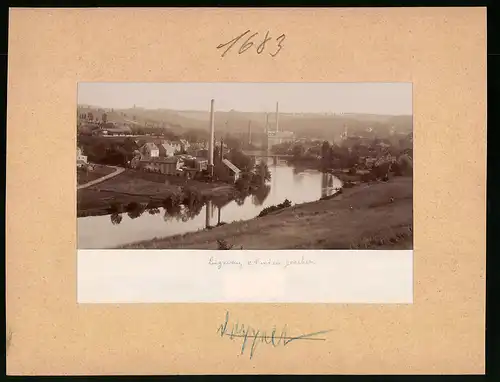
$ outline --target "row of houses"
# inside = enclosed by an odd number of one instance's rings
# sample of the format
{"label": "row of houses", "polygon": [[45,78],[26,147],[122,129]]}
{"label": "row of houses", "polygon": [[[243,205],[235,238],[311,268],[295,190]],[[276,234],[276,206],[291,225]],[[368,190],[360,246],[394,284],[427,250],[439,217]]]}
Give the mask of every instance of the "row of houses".
{"label": "row of houses", "polygon": [[186,155],[174,155],[176,156],[162,157],[151,157],[153,158],[135,157],[131,162],[131,168],[147,171],[161,173],[168,175],[183,176],[189,179],[193,179],[208,168],[208,160],[201,158],[197,158]]}
{"label": "row of houses", "polygon": [[140,146],[131,162],[131,167],[147,171],[157,172],[169,175],[186,176],[191,178],[208,167],[208,160],[201,158],[197,158],[191,155],[181,155],[181,153],[186,151],[189,147],[189,143],[184,140],[178,142],[174,142],[165,140],[147,141],[136,140],[136,143]]}
{"label": "row of houses", "polygon": [[[193,179],[201,177],[204,171],[208,169],[208,161],[206,158],[194,157],[187,155],[177,155],[170,157],[164,157],[146,158],[136,157],[131,162],[131,167],[135,169],[146,171],[155,172],[167,175],[186,177],[188,179]],[[214,174],[217,180],[233,183],[237,181],[241,175],[241,170],[237,168],[234,164],[227,159],[224,159],[214,165]]]}
{"label": "row of houses", "polygon": [[135,141],[140,147],[138,151],[142,155],[148,158],[163,157],[169,157],[173,156],[177,153],[186,153],[190,150],[191,146],[189,142],[183,139],[176,141],[161,140],[151,141],[143,141],[139,139]]}
{"label": "row of houses", "polygon": [[[142,145],[129,165],[133,168],[137,169],[165,174],[185,177],[189,179],[193,179],[202,176],[204,171],[208,170],[208,150],[194,147],[190,154],[179,154],[179,152],[184,152],[188,151],[184,145],[189,143],[182,140],[179,142],[170,142],[166,141],[158,142],[147,142]],[[242,171],[227,159],[216,160],[213,173],[218,180],[229,182],[236,182],[240,177]]]}

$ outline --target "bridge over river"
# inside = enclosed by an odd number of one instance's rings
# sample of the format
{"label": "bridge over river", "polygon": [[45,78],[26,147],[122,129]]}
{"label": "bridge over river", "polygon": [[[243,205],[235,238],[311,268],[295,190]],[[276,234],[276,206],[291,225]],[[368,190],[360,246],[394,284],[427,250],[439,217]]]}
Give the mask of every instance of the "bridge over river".
{"label": "bridge over river", "polygon": [[271,158],[273,159],[273,163],[275,164],[280,160],[285,160],[290,159],[294,156],[290,155],[284,154],[274,154],[268,151],[262,150],[243,150],[243,153],[246,155],[256,159]]}

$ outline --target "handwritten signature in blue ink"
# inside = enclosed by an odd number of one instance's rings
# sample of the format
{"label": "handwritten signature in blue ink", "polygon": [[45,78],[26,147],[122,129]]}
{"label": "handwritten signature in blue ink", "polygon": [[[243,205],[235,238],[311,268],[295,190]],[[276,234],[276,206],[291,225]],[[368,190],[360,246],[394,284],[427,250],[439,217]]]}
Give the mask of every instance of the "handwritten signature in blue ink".
{"label": "handwritten signature in blue ink", "polygon": [[274,326],[270,334],[267,333],[258,329],[255,329],[248,325],[239,324],[239,322],[233,323],[231,329],[228,328],[229,318],[229,312],[226,312],[225,320],[216,331],[222,337],[226,336],[233,340],[236,338],[242,338],[241,353],[239,354],[243,355],[251,341],[249,358],[252,359],[255,353],[258,343],[263,343],[276,347],[280,345],[285,346],[294,341],[301,340],[326,341],[326,338],[317,338],[316,336],[327,333],[333,330],[325,330],[296,336],[292,337],[287,335],[287,329],[286,324],[278,335],[277,330]]}

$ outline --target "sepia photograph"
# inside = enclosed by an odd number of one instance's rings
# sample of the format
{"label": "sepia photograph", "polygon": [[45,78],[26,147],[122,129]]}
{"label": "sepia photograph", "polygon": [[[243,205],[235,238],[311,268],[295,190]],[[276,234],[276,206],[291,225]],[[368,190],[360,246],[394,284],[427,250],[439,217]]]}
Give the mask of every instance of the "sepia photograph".
{"label": "sepia photograph", "polygon": [[408,7],[252,8],[201,8],[88,8],[9,9],[6,195],[6,356],[9,375],[276,375],[479,374],[484,372],[487,193],[487,9],[483,7]]}
{"label": "sepia photograph", "polygon": [[413,250],[413,132],[411,83],[95,83],[78,83],[76,168],[78,249],[315,250]]}

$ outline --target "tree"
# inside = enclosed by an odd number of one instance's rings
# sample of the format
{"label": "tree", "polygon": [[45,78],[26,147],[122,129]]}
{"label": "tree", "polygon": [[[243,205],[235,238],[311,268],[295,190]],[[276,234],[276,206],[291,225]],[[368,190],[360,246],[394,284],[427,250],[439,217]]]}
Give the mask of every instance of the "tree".
{"label": "tree", "polygon": [[207,139],[209,134],[205,130],[195,129],[191,129],[181,134],[183,138],[189,142],[199,142],[205,139]]}
{"label": "tree", "polygon": [[290,151],[291,153],[293,143],[291,142],[283,142],[279,144],[273,146],[271,150],[274,154],[284,154],[282,155],[290,154]]}
{"label": "tree", "polygon": [[138,147],[135,141],[135,140],[130,137],[128,137],[123,141],[123,145],[126,150],[132,152],[137,149],[138,149]]}
{"label": "tree", "polygon": [[271,174],[267,165],[265,162],[261,162],[255,166],[253,179],[253,183],[259,184],[262,185],[267,182],[271,180]]}
{"label": "tree", "polygon": [[214,152],[213,156],[214,160],[214,163],[216,163],[220,162],[220,148],[219,146],[215,146],[214,148]]}
{"label": "tree", "polygon": [[348,148],[344,146],[340,147],[338,146],[334,146],[331,150],[331,154],[332,160],[338,163],[339,167],[344,168],[350,168],[354,166],[357,162],[357,158],[354,158],[350,153]]}
{"label": "tree", "polygon": [[370,154],[370,150],[369,147],[361,143],[356,143],[352,148],[352,152],[357,156],[367,156]]}
{"label": "tree", "polygon": [[321,154],[322,158],[327,158],[329,156],[330,146],[329,142],[327,141],[323,141],[321,148]]}
{"label": "tree", "polygon": [[321,152],[322,164],[325,168],[326,167],[330,164],[331,160],[331,155],[330,157],[331,152],[330,149],[330,145],[328,141],[324,141],[321,148]]}
{"label": "tree", "polygon": [[294,158],[294,159],[298,159],[302,157],[305,151],[303,146],[299,144],[297,144],[292,147],[292,154]]}
{"label": "tree", "polygon": [[102,121],[105,125],[107,122],[107,115],[105,112],[102,116]]}
{"label": "tree", "polygon": [[140,217],[144,212],[146,207],[139,203],[135,202],[132,202],[127,205],[127,213],[130,218],[133,219]]}
{"label": "tree", "polygon": [[409,156],[405,154],[403,154],[393,163],[392,170],[395,174],[396,175],[400,176],[404,175],[408,175],[411,176],[413,172],[412,162]]}
{"label": "tree", "polygon": [[263,186],[256,189],[252,194],[252,203],[256,206],[261,206],[269,195],[271,187],[268,185],[263,185]]}
{"label": "tree", "polygon": [[238,150],[233,149],[228,153],[227,158],[237,167],[244,172],[249,172],[253,169],[255,164],[255,160],[253,158],[246,155],[242,152]]}
{"label": "tree", "polygon": [[227,133],[225,139],[224,137],[224,141],[229,149],[240,150],[241,148],[241,144],[240,140],[232,136],[228,133]]}
{"label": "tree", "polygon": [[307,150],[308,155],[317,156],[315,157],[321,156],[322,152],[322,147],[318,145],[315,145],[311,147]]}
{"label": "tree", "polygon": [[121,214],[119,213],[114,213],[112,214],[111,214],[110,218],[113,225],[119,225],[123,218]]}

